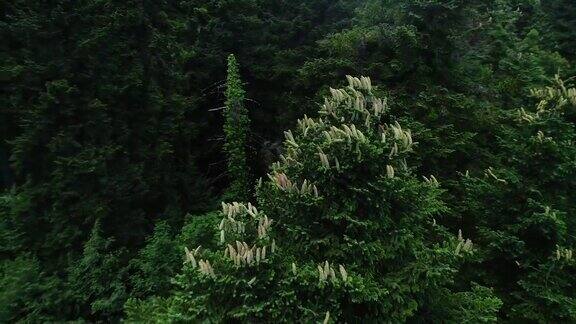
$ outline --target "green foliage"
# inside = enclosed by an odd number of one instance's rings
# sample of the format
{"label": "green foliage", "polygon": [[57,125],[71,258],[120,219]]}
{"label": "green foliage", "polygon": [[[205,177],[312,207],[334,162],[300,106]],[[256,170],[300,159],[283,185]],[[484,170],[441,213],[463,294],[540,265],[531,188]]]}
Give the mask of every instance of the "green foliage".
{"label": "green foliage", "polygon": [[251,179],[250,178],[246,153],[247,147],[247,142],[250,126],[250,120],[248,115],[248,111],[245,106],[245,94],[239,73],[239,68],[235,56],[231,54],[228,58],[228,71],[226,85],[225,120],[224,126],[225,138],[224,149],[227,155],[228,161],[228,171],[231,182],[226,197],[233,200],[247,200],[250,196]]}
{"label": "green foliage", "polygon": [[145,246],[139,251],[139,255],[131,261],[131,267],[133,271],[130,276],[131,286],[131,296],[144,297],[154,295],[163,295],[168,291],[171,285],[169,279],[173,276],[181,263],[181,255],[172,233],[172,230],[166,222],[162,221],[157,224],[151,237],[149,237]]}
{"label": "green foliage", "polygon": [[37,313],[39,304],[38,298],[51,282],[44,277],[41,271],[39,262],[34,258],[27,256],[20,256],[13,260],[4,260],[0,265],[0,321],[8,323],[16,321],[24,318],[29,321],[37,321],[48,320],[44,317],[39,317]]}
{"label": "green foliage", "polygon": [[[14,186],[1,206],[0,235],[5,250],[2,255],[12,258],[29,254],[35,257],[46,276],[62,278],[63,283],[53,291],[44,290],[38,299],[50,299],[57,292],[68,298],[49,311],[59,321],[85,318],[94,321],[117,318],[125,297],[123,273],[159,218],[165,219],[173,226],[182,226],[185,212],[202,211],[211,202],[207,184],[196,167],[197,152],[191,151],[202,123],[193,116],[196,105],[189,92],[189,78],[186,71],[186,12],[181,5],[146,1],[128,1],[113,3],[90,1],[35,3],[17,1],[0,5],[1,83],[2,122],[13,125],[1,132],[0,152],[9,143]],[[95,221],[99,220],[101,242],[91,240],[91,232]],[[89,266],[93,263],[106,265],[108,273],[99,273]],[[81,276],[91,278],[94,287],[84,289]],[[83,250],[88,241],[103,246]],[[110,279],[113,287],[104,289],[102,285]],[[7,162],[1,159],[0,168]]]}
{"label": "green foliage", "polygon": [[[323,321],[330,310],[328,321],[364,322],[378,316],[392,321],[464,322],[576,322],[573,251],[574,247],[576,107],[574,79],[554,78],[554,74],[574,75],[576,6],[573,0],[298,0],[96,1],[13,1],[0,3],[0,322],[116,322],[125,309],[132,321],[188,322],[200,318],[216,321]],[[267,258],[255,267],[233,267],[216,230],[223,215],[212,211],[216,200],[258,200],[259,217],[247,216],[245,203],[234,219],[245,222],[248,230],[237,238],[268,249]],[[318,100],[336,100],[328,85],[341,85],[345,96],[360,96],[372,115],[373,98],[389,98],[378,124],[361,109],[349,114],[350,102],[333,103],[337,118],[317,105]],[[181,268],[183,251],[202,245],[196,258],[210,261],[216,277],[205,276],[188,262]],[[392,126],[411,130],[415,154],[403,151],[400,138],[377,141],[382,132],[393,132]],[[354,91],[344,85],[344,75],[369,75],[382,89],[355,85]],[[474,242],[473,253],[455,253],[459,230]],[[265,215],[274,220],[266,238],[257,238],[257,220]],[[337,278],[320,283],[318,269],[327,259]],[[252,182],[279,159],[254,195]],[[366,140],[345,137],[343,123],[360,131]],[[212,112],[222,105],[222,89],[226,87],[224,116]],[[227,227],[223,240],[235,245],[233,234]],[[348,281],[342,281],[339,264],[349,272]],[[280,140],[285,129],[292,129],[286,141]],[[390,157],[395,141],[399,151]],[[242,79],[235,59],[242,63]]]}
{"label": "green foliage", "polygon": [[263,321],[341,321],[345,322],[383,320],[395,322],[423,319],[436,312],[429,301],[450,300],[441,310],[446,317],[453,320],[494,319],[500,303],[488,290],[478,287],[466,292],[454,290],[453,274],[472,251],[471,241],[451,235],[434,220],[446,209],[438,198],[441,192],[433,175],[424,182],[416,179],[407,166],[406,158],[410,156],[414,144],[409,130],[404,130],[397,122],[390,123],[387,101],[374,96],[369,78],[348,78],[350,85],[342,89],[332,89],[320,111],[319,119],[303,118],[295,133],[286,132],[286,153],[279,163],[274,164],[266,182],[261,182],[257,189],[258,209],[251,204],[223,203],[222,219],[219,225],[220,249],[187,249],[183,273],[175,277],[176,289],[173,295],[163,300],[131,301],[126,308],[129,321],[169,321],[184,322],[204,320],[211,322],[234,321],[246,322]]}
{"label": "green foliage", "polygon": [[80,313],[85,314],[90,314],[94,318],[114,318],[114,316],[122,306],[125,300],[126,290],[122,279],[123,273],[121,260],[123,251],[111,251],[112,240],[102,237],[99,220],[94,226],[89,240],[85,243],[82,257],[71,265],[69,277],[69,288],[72,293],[73,304],[77,307],[81,308]]}
{"label": "green foliage", "polygon": [[460,222],[478,245],[481,256],[481,266],[476,271],[465,274],[469,278],[493,286],[505,303],[503,318],[519,321],[554,322],[571,322],[575,320],[573,306],[575,302],[571,284],[559,278],[570,278],[573,274],[573,262],[565,254],[574,245],[574,220],[569,216],[574,214],[574,177],[576,173],[576,153],[573,144],[576,139],[576,130],[574,124],[566,120],[574,106],[574,91],[557,78],[554,86],[532,92],[540,100],[535,109],[518,111],[504,115],[503,122],[507,124],[498,131],[493,150],[499,153],[499,159],[493,159],[494,166],[489,168],[481,175],[465,174],[456,188]]}

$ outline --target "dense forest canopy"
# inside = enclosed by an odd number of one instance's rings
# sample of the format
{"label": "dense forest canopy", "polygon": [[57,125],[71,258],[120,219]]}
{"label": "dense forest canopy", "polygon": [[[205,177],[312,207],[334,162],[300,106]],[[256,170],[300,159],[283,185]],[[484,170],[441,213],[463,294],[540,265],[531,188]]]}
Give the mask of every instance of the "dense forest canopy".
{"label": "dense forest canopy", "polygon": [[572,0],[122,0],[0,1],[0,322],[300,322],[576,323],[576,145],[576,3]]}

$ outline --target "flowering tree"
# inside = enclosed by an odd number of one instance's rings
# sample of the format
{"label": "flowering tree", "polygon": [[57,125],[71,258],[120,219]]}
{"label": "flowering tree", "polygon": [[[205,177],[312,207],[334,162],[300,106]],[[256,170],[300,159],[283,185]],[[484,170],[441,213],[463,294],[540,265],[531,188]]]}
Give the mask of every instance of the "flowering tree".
{"label": "flowering tree", "polygon": [[392,120],[386,100],[378,97],[368,78],[348,77],[348,86],[342,89],[331,89],[316,118],[303,117],[296,130],[286,132],[285,154],[273,165],[266,181],[260,181],[257,187],[258,207],[248,203],[222,203],[222,218],[218,230],[221,248],[217,250],[187,249],[183,273],[175,279],[177,288],[173,295],[165,299],[129,303],[127,310],[131,320],[151,319],[183,321],[206,320],[218,322],[236,320],[244,322],[272,321],[331,322],[385,321],[401,322],[411,319],[430,319],[479,322],[493,320],[500,303],[486,287],[454,283],[452,279],[460,263],[473,254],[472,242],[449,232],[435,221],[446,209],[438,198],[442,191],[434,175],[419,180],[412,174],[407,161],[417,143],[413,141],[411,132]]}

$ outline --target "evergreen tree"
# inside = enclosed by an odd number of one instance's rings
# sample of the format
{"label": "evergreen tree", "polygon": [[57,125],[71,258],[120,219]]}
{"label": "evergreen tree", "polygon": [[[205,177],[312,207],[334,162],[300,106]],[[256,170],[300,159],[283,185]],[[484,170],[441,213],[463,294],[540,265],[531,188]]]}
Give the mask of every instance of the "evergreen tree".
{"label": "evergreen tree", "polygon": [[154,295],[162,295],[167,293],[171,287],[170,278],[175,275],[181,264],[182,259],[179,248],[172,234],[172,228],[164,221],[157,224],[151,237],[148,238],[147,243],[140,251],[138,256],[131,261],[131,266],[132,272],[130,276],[131,290],[131,296],[139,297],[141,298]]}
{"label": "evergreen tree", "polygon": [[224,150],[226,151],[228,162],[228,171],[231,182],[226,197],[235,200],[248,200],[250,196],[251,181],[247,158],[247,144],[250,126],[250,120],[248,115],[248,111],[245,106],[245,94],[240,77],[238,65],[235,57],[232,53],[228,58],[228,71],[226,85],[225,120],[224,126],[225,138]]}
{"label": "evergreen tree", "polygon": [[[189,12],[180,4],[151,1],[129,1],[109,3],[90,1],[35,3],[17,1],[7,6],[7,13],[2,15],[2,44],[5,67],[11,71],[8,81],[8,92],[3,88],[2,99],[19,128],[11,134],[11,162],[16,175],[16,185],[8,200],[16,205],[2,209],[2,237],[17,235],[17,246],[12,247],[8,258],[28,253],[34,256],[47,276],[61,278],[62,286],[46,286],[65,296],[73,295],[48,312],[59,321],[86,318],[96,321],[116,318],[124,295],[114,289],[97,292],[73,288],[71,273],[66,271],[86,257],[82,247],[89,241],[94,223],[99,220],[101,237],[115,239],[106,245],[110,255],[127,248],[125,257],[118,259],[118,271],[128,266],[130,258],[143,243],[159,218],[166,219],[171,225],[181,227],[185,213],[203,210],[210,202],[206,183],[196,167],[195,137],[202,128],[194,114],[195,102],[189,95],[187,66],[190,53],[187,45],[188,26],[184,23]],[[43,299],[53,298],[54,291],[44,291]]]}
{"label": "evergreen tree", "polygon": [[516,322],[572,322],[576,320],[573,279],[575,272],[572,250],[576,233],[574,220],[571,216],[576,212],[574,202],[576,198],[574,191],[576,170],[576,151],[573,144],[576,140],[576,129],[573,122],[566,120],[576,106],[576,90],[557,78],[553,86],[533,91],[539,102],[534,109],[520,109],[515,112],[503,112],[501,129],[495,129],[497,141],[492,144],[496,158],[492,160],[493,165],[480,174],[466,172],[455,188],[455,203],[459,219],[458,226],[465,229],[477,244],[481,257],[478,265],[463,273],[464,278],[495,287],[498,295],[504,303],[501,319]]}
{"label": "evergreen tree", "polygon": [[114,251],[112,246],[113,240],[102,237],[99,221],[96,221],[89,239],[85,244],[83,253],[81,258],[72,264],[69,270],[69,289],[74,307],[79,308],[78,313],[82,315],[85,319],[94,320],[101,318],[106,318],[113,320],[119,313],[119,308],[121,308],[126,298],[126,289],[123,280],[123,276],[122,251]]}

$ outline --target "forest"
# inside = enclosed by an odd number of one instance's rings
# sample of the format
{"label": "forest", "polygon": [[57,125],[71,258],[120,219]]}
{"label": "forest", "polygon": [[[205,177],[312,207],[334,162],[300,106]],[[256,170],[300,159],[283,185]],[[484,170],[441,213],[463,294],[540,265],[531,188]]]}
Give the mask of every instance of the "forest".
{"label": "forest", "polygon": [[0,323],[576,323],[576,119],[576,0],[8,0],[0,2]]}

